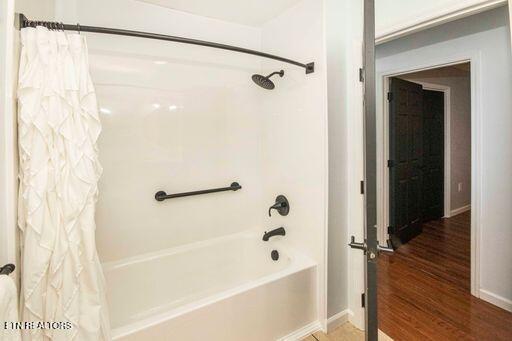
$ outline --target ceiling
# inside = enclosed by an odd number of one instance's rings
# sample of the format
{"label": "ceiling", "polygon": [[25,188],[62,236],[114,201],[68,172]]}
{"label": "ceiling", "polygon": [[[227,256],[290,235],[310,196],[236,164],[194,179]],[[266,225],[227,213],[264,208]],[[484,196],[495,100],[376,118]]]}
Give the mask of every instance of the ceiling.
{"label": "ceiling", "polygon": [[205,0],[136,0],[138,1],[161,6],[176,10],[198,15],[236,23],[258,27],[283,12],[283,11],[301,1],[299,0]]}

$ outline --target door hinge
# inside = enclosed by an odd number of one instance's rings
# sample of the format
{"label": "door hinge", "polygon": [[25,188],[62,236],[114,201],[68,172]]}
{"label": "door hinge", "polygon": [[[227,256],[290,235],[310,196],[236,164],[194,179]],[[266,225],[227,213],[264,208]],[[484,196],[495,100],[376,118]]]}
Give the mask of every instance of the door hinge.
{"label": "door hinge", "polygon": [[392,92],[388,92],[387,97],[387,98],[390,103],[393,99],[393,94]]}
{"label": "door hinge", "polygon": [[364,82],[364,70],[363,68],[359,68],[359,78],[360,82]]}
{"label": "door hinge", "polygon": [[362,293],[361,296],[361,305],[364,309],[365,305],[365,293]]}
{"label": "door hinge", "polygon": [[364,181],[360,181],[360,193],[363,194],[364,194]]}
{"label": "door hinge", "polygon": [[388,160],[387,163],[387,167],[390,168],[394,167],[395,165],[393,160]]}
{"label": "door hinge", "polygon": [[393,233],[393,229],[392,226],[388,226],[387,228],[387,232],[388,234],[392,234]]}

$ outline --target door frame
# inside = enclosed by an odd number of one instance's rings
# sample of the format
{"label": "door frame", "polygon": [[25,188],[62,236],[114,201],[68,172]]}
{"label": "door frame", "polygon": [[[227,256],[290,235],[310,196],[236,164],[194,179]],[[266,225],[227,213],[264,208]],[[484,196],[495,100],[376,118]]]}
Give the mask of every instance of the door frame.
{"label": "door frame", "polygon": [[364,241],[360,244],[365,256],[365,292],[363,297],[364,301],[365,323],[365,340],[370,341],[378,341],[378,335],[377,263],[378,259],[377,212],[377,140],[375,132],[377,118],[376,111],[376,74],[375,51],[375,0],[364,0],[363,60],[362,77],[364,92],[364,118],[363,122],[364,140],[364,161],[363,165],[364,173],[363,188],[364,198]]}
{"label": "door frame", "polygon": [[[451,205],[450,201],[451,193],[451,163],[450,165],[451,157],[450,145],[451,139],[450,123],[451,113],[451,87],[437,84],[420,81],[411,81],[411,82],[422,85],[423,89],[443,92],[444,96],[444,188],[444,204],[443,213],[445,218],[451,217]],[[377,195],[382,198],[383,211],[381,218],[383,223],[378,225],[378,237],[381,244],[390,237],[385,227],[389,225],[390,220],[389,211],[389,167],[384,167],[381,173],[379,173],[381,185]],[[389,160],[389,105],[384,105],[383,112],[385,118],[383,123],[384,147],[382,151],[384,155],[380,155],[376,156],[385,160]],[[384,77],[384,91],[386,95],[389,90],[391,78],[406,74],[409,72],[398,75]]]}
{"label": "door frame", "polygon": [[414,82],[422,85],[424,90],[430,90],[444,93],[444,169],[444,188],[443,192],[444,200],[444,218],[449,218],[451,215],[451,150],[451,100],[451,87],[432,83],[415,81]]}
{"label": "door frame", "polygon": [[[389,113],[389,107],[387,99],[390,78],[406,74],[470,62],[471,96],[471,232],[471,266],[470,287],[472,296],[480,297],[480,253],[481,237],[480,232],[481,220],[480,213],[482,172],[481,167],[481,135],[482,113],[480,97],[481,90],[480,75],[480,53],[475,52],[449,58],[444,58],[424,64],[415,64],[414,61],[408,61],[412,64],[402,66],[396,69],[383,71],[377,74],[376,82],[381,86],[382,93],[376,95],[382,99],[377,104],[377,141],[379,141],[377,149],[377,193],[378,199],[377,218],[378,236],[381,244],[388,239],[387,229],[389,218],[389,175],[386,164],[389,151],[388,121]],[[450,131],[450,124],[446,121],[448,116],[446,96],[450,97],[451,91],[444,89],[445,95],[445,187],[447,182],[447,177],[452,171],[446,168],[450,160],[446,158],[451,154],[446,152],[449,145],[446,141],[446,133]],[[427,85],[426,89],[438,87],[443,87],[432,84],[423,83]],[[445,189],[445,216],[447,212],[447,193]]]}

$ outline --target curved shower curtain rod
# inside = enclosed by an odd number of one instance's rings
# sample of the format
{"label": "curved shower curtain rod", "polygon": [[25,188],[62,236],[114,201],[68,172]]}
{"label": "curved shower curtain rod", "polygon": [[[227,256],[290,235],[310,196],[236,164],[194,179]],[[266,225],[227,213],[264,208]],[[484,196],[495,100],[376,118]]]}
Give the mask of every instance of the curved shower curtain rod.
{"label": "curved shower curtain rod", "polygon": [[175,36],[128,30],[102,27],[65,24],[59,22],[41,21],[34,21],[27,19],[27,17],[21,13],[16,13],[16,25],[18,29],[29,27],[43,26],[49,29],[98,33],[137,37],[151,39],[161,40],[208,47],[226,50],[253,55],[276,60],[305,68],[305,73],[309,74],[314,72],[314,62],[305,64],[293,60],[270,54],[254,50],[234,46],[206,41]]}

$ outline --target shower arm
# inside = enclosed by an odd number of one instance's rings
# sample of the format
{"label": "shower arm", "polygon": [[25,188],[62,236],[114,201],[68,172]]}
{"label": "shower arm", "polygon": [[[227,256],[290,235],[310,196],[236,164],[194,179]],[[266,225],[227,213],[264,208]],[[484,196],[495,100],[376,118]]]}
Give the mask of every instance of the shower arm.
{"label": "shower arm", "polygon": [[282,77],[283,77],[283,73],[284,74],[282,70],[281,71],[277,71],[273,72],[267,76],[265,77],[268,78],[269,78],[277,74],[278,74]]}
{"label": "shower arm", "polygon": [[258,51],[240,47],[201,40],[175,36],[145,32],[112,28],[91,26],[85,26],[78,24],[65,24],[60,22],[38,21],[29,20],[23,13],[15,13],[15,25],[18,30],[28,27],[44,26],[49,29],[67,31],[71,31],[86,32],[108,34],[143,38],[159,40],[170,41],[174,42],[208,47],[232,51],[247,54],[259,56],[265,58],[276,60],[304,68],[306,74],[314,73],[315,69],[314,62],[304,64],[290,59]]}

